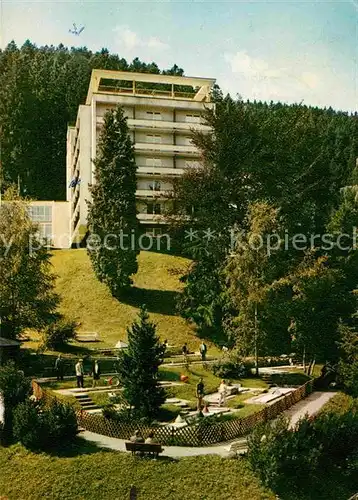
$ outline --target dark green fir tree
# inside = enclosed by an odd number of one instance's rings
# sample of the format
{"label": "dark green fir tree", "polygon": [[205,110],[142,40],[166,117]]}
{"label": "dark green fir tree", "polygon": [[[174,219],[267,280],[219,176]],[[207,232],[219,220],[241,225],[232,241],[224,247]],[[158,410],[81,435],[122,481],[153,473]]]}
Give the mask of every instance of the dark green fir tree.
{"label": "dark green fir tree", "polygon": [[136,216],[136,203],[135,199],[136,185],[136,167],[133,143],[129,135],[127,120],[120,106],[107,112],[104,118],[104,124],[100,138],[97,156],[94,162],[95,166],[95,183],[91,188],[92,200],[89,204],[88,225],[90,234],[87,246],[94,270],[99,280],[106,283],[114,296],[119,297],[121,293],[132,284],[131,276],[137,272],[137,255],[139,251],[137,245],[138,222]]}
{"label": "dark green fir tree", "polygon": [[165,400],[165,390],[159,385],[158,378],[158,371],[163,359],[163,347],[156,333],[156,328],[155,324],[151,322],[145,306],[142,306],[140,310],[138,320],[136,320],[128,330],[128,349],[122,352],[119,360],[118,367],[119,376],[123,387],[123,393],[126,400],[134,411],[135,416],[142,418],[147,418],[152,419],[156,417],[161,406]]}

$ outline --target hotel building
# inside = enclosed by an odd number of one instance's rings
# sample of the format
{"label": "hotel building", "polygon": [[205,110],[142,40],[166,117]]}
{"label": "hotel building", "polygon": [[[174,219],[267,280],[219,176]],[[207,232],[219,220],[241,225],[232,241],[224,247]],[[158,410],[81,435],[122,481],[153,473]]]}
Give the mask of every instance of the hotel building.
{"label": "hotel building", "polygon": [[91,200],[90,186],[95,183],[95,168],[93,162],[106,111],[120,105],[124,111],[134,146],[137,169],[137,217],[145,232],[155,235],[160,234],[165,223],[165,213],[169,206],[173,179],[183,174],[185,170],[199,165],[199,152],[191,141],[193,131],[209,132],[210,128],[203,123],[202,115],[205,109],[214,107],[210,100],[210,92],[216,80],[212,79],[103,70],[93,70],[85,104],[79,106],[76,124],[68,128],[67,139],[67,163],[66,167],[67,189],[67,202],[57,209],[57,202],[36,202],[35,212],[44,209],[44,216],[52,220],[40,221],[41,226],[46,225],[47,234],[52,234],[54,247],[60,242],[59,232],[66,228],[69,238],[69,245],[61,244],[62,248],[77,242],[86,234],[88,209],[87,200]]}

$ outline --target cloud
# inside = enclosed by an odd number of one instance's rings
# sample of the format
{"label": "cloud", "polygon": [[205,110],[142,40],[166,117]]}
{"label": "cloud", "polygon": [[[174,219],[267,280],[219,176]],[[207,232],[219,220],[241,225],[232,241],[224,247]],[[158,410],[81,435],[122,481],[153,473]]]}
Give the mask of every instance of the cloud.
{"label": "cloud", "polygon": [[116,41],[118,48],[130,51],[141,48],[148,48],[159,51],[169,49],[169,45],[158,38],[159,37],[152,36],[147,39],[145,38],[141,38],[137,33],[133,31],[127,26],[116,26],[113,31],[116,33],[117,40]]}
{"label": "cloud", "polygon": [[[238,93],[245,99],[268,101],[278,101],[290,103],[304,102],[305,104],[326,107],[331,106],[338,109],[353,111],[357,96],[351,86],[349,73],[336,72],[331,69],[323,58],[321,63],[309,55],[292,57],[282,55],[276,53],[275,58],[271,57],[265,58],[254,56],[245,50],[240,50],[234,53],[228,53],[224,55],[227,68],[222,75],[218,75],[218,82],[225,92]],[[347,88],[346,92],[342,93],[342,88]]]}
{"label": "cloud", "polygon": [[268,78],[279,78],[282,74],[282,70],[278,68],[270,68],[269,64],[262,59],[258,58],[254,58],[250,56],[244,51],[239,51],[234,54],[227,54],[224,56],[226,61],[230,64],[232,72],[235,73],[241,74],[243,77],[248,78],[255,80],[262,80]]}

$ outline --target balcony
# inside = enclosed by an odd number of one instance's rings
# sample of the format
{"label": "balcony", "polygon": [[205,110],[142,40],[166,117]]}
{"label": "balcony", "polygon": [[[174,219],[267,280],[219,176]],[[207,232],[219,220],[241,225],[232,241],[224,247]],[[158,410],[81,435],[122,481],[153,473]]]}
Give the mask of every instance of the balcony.
{"label": "balcony", "polygon": [[[163,132],[170,132],[168,133],[179,132],[189,133],[193,130],[209,133],[212,129],[208,126],[200,123],[192,122],[178,122],[161,120],[147,119],[138,119],[128,118],[127,123],[130,130],[135,130],[150,131],[157,130]],[[96,120],[97,125],[102,125],[104,121],[103,117],[97,115]]]}
{"label": "balcony", "polygon": [[184,169],[176,168],[162,167],[150,166],[138,166],[137,171],[137,175],[140,176],[154,175],[158,175],[158,174],[163,177],[170,176],[179,176],[183,175],[184,171]]}
{"label": "balcony", "polygon": [[162,214],[157,214],[137,213],[137,218],[141,223],[146,224],[154,224],[152,223],[159,224],[166,224],[167,222],[165,216]]}
{"label": "balcony", "polygon": [[134,148],[136,152],[153,152],[159,155],[167,155],[171,156],[176,155],[181,156],[199,157],[200,154],[196,147],[192,145],[178,145],[172,144],[150,143],[135,143]]}
{"label": "balcony", "polygon": [[175,99],[194,100],[196,93],[195,91],[189,92],[184,92],[169,90],[161,90],[154,88],[123,87],[110,85],[106,85],[100,84],[98,87],[97,93],[114,94],[120,94],[136,96],[142,96],[171,99]]}
{"label": "balcony", "polygon": [[163,199],[167,199],[171,197],[171,195],[172,191],[168,190],[152,190],[138,189],[140,190],[136,190],[136,198],[149,199],[147,198],[155,199],[159,198]]}

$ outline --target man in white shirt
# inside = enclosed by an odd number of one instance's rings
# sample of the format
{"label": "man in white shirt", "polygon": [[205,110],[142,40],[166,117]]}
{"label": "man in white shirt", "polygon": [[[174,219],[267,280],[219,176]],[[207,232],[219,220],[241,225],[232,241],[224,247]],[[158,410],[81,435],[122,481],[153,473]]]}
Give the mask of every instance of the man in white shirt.
{"label": "man in white shirt", "polygon": [[83,360],[81,359],[79,359],[75,366],[76,377],[77,381],[77,387],[79,388],[83,388],[84,386],[84,379]]}
{"label": "man in white shirt", "polygon": [[219,395],[219,406],[221,406],[225,405],[226,401],[227,390],[227,386],[225,382],[225,380],[222,380],[220,385],[218,389]]}

